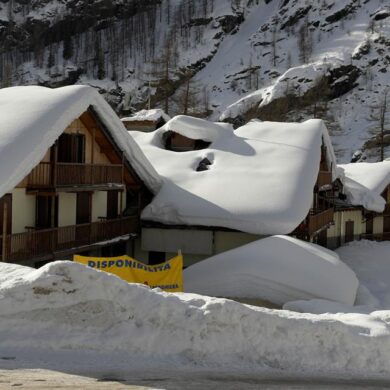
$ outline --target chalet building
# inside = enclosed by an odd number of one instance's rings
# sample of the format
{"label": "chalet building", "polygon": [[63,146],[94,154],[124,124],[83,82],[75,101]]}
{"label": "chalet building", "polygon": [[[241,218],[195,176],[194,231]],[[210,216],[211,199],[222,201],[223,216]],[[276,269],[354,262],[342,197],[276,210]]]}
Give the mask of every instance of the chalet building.
{"label": "chalet building", "polygon": [[[208,257],[234,248],[270,235],[281,234],[290,234],[305,240],[324,244],[327,238],[326,232],[334,222],[334,211],[333,200],[336,195],[338,181],[336,160],[325,125],[319,120],[311,120],[301,124],[252,121],[236,130],[226,123],[212,123],[196,118],[177,116],[152,134],[135,134],[135,139],[164,180],[162,188],[142,213],[142,235],[135,241],[137,258],[150,263],[158,263],[172,256],[179,248],[183,252],[186,266]],[[203,149],[189,148],[181,153],[166,147],[166,137],[172,133],[181,135],[183,139],[202,140],[209,145]]]}
{"label": "chalet building", "polygon": [[156,130],[164,125],[171,119],[163,110],[159,109],[153,109],[147,110],[145,109],[140,111],[129,117],[122,118],[121,120],[124,125],[128,131],[134,131],[151,132]]}
{"label": "chalet building", "polygon": [[390,240],[390,161],[375,163],[358,163],[342,165],[339,167],[343,172],[343,191],[346,196],[342,199],[338,199],[334,204],[335,211],[334,218],[335,224],[327,230],[328,237],[327,244],[328,248],[336,248],[344,244],[354,240],[366,239],[379,241],[386,240]]}
{"label": "chalet building", "polygon": [[326,247],[328,245],[327,240],[327,233],[329,228],[334,225],[334,202],[335,196],[338,196],[338,191],[339,185],[338,180],[334,180],[332,173],[332,164],[334,164],[334,157],[328,159],[327,151],[327,147],[323,141],[321,148],[321,158],[317,180],[313,189],[313,198],[312,205],[308,214],[304,221],[290,234],[305,241],[313,242]]}
{"label": "chalet building", "polygon": [[138,235],[140,230],[140,212],[160,186],[160,178],[133,140],[128,135],[119,119],[104,100],[93,88],[76,86],[53,89],[32,86],[0,89],[0,113],[2,120],[0,135],[0,260],[38,266],[48,261],[69,258],[74,254],[117,255],[132,251],[132,239]]}

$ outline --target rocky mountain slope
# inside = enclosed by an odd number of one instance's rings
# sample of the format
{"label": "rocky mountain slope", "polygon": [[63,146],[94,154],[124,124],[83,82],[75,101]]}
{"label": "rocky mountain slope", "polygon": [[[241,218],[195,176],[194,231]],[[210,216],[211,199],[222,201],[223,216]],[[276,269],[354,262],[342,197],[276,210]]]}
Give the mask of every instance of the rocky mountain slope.
{"label": "rocky mountain slope", "polygon": [[[0,86],[31,84],[55,86],[77,83],[89,84],[99,89],[119,114],[127,114],[150,105],[165,108],[170,114],[185,113],[230,121],[237,125],[253,117],[274,120],[302,120],[312,116],[327,120],[339,159],[343,162],[365,158],[376,160],[379,155],[379,133],[381,111],[385,108],[385,123],[389,118],[389,104],[384,104],[385,93],[390,86],[389,66],[390,58],[390,9],[385,0],[113,0],[0,0]],[[384,134],[384,144],[390,144],[390,134]],[[390,157],[388,147],[384,155]]]}

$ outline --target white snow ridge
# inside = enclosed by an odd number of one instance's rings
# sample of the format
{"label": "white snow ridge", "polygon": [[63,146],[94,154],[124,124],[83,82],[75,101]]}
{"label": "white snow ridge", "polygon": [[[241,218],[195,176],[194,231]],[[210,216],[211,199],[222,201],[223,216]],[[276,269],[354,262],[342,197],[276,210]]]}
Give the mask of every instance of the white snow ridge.
{"label": "white snow ridge", "polygon": [[0,282],[0,350],[7,351],[11,349],[17,356],[23,356],[23,350],[37,350],[41,356],[48,351],[72,351],[76,360],[77,352],[93,351],[96,357],[109,352],[114,362],[117,355],[128,357],[129,362],[135,359],[150,368],[172,363],[177,367],[212,367],[223,370],[236,369],[282,370],[288,372],[322,375],[329,373],[345,377],[349,375],[380,377],[388,377],[390,368],[390,329],[389,318],[386,312],[374,312],[369,315],[357,314],[334,314],[312,315],[252,307],[228,300],[190,294],[171,294],[152,290],[143,285],[129,284],[112,275],[97,271],[72,262],[53,262],[37,270],[1,264],[0,271],[9,273],[9,277],[3,277]]}

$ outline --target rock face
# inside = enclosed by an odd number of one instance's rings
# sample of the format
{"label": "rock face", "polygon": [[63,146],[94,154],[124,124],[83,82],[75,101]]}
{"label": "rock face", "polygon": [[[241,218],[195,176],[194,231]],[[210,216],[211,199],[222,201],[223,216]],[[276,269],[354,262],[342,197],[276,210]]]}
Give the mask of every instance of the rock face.
{"label": "rock face", "polygon": [[[334,127],[333,138],[337,152],[342,161],[349,161],[355,150],[360,149],[375,131],[376,106],[380,105],[385,90],[389,85],[390,9],[382,0],[321,0],[310,2],[302,0],[33,0],[0,0],[0,86],[38,84],[54,87],[77,83],[88,84],[97,87],[119,114],[127,114],[146,107],[150,98],[152,106],[163,108],[171,114],[186,113],[218,119],[227,107],[254,91],[260,90],[257,101],[251,97],[247,109],[232,110],[223,119],[233,123],[242,123],[252,117],[279,120],[301,120],[314,115],[325,118]],[[376,160],[376,149],[362,155]],[[315,109],[311,109],[310,98],[315,100]]]}

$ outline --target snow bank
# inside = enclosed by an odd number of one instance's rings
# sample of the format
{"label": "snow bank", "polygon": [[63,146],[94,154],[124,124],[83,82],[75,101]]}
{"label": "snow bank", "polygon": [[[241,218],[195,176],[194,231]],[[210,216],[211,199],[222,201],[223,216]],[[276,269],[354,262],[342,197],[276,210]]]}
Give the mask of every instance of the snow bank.
{"label": "snow bank", "polygon": [[[69,351],[76,361],[78,352],[93,352],[95,358],[107,353],[113,362],[119,355],[122,363],[126,361],[130,370],[132,362],[136,362],[144,367],[157,369],[163,365],[170,365],[176,369],[187,367],[193,369],[206,368],[216,370],[279,370],[297,375],[301,373],[323,376],[329,374],[343,376],[378,376],[389,377],[390,367],[390,338],[389,311],[362,317],[355,314],[333,315],[314,315],[264,309],[243,305],[233,301],[190,294],[172,294],[151,290],[145,286],[127,283],[114,276],[70,262],[55,262],[20,276],[10,275],[0,283],[0,349],[11,356],[25,356],[24,351],[35,352],[42,359],[56,351]],[[0,273],[4,275],[4,264],[0,264]]]}
{"label": "snow bank", "polygon": [[[290,233],[304,220],[311,206],[313,189],[318,173],[322,140],[326,128],[321,120],[310,120],[300,124],[252,121],[233,132],[216,124],[204,121],[204,127],[210,126],[210,133],[217,134],[217,128],[220,136],[206,149],[179,153],[163,149],[162,134],[173,124],[182,123],[182,116],[177,120],[173,119],[160,129],[151,133],[134,132],[134,138],[164,180],[164,184],[161,190],[149,205],[143,211],[142,218],[167,224],[178,224],[220,227],[225,227],[250,233],[266,235]],[[201,172],[196,171],[200,161],[206,157],[211,163],[208,170]],[[192,126],[185,127],[188,131],[192,132]],[[194,123],[198,123],[199,119],[193,119]]]}
{"label": "snow bank", "polygon": [[289,301],[303,299],[322,298],[346,304],[353,305],[358,285],[358,281],[353,271],[340,261],[336,253],[314,244],[307,243],[287,236],[275,236],[259,240],[235,249],[217,255],[191,266],[184,271],[185,291],[214,296],[263,299],[281,305]]}
{"label": "snow bank", "polygon": [[288,302],[283,305],[283,309],[288,310],[304,313],[320,314],[327,313],[351,313],[370,314],[374,310],[369,306],[361,305],[355,306],[344,304],[338,302],[320,299],[314,299],[310,300],[300,300]]}
{"label": "snow bank", "polygon": [[382,193],[390,183],[390,161],[382,161],[384,162],[370,163],[355,163],[340,165],[338,166],[344,171],[343,185],[344,183],[344,191],[347,196],[349,202],[354,205],[362,205],[365,209],[377,212],[383,212],[386,203],[385,199],[381,196]]}
{"label": "snow bank", "polygon": [[124,152],[128,160],[143,181],[154,191],[158,191],[161,181],[158,175],[132,138],[128,133],[115,113],[95,89],[85,86],[71,86],[54,89],[35,86],[6,88],[0,90],[0,118],[1,122],[0,133],[0,197],[6,192],[11,190],[30,173],[33,167],[37,165],[44,156],[47,150],[72,121],[77,118],[91,106],[93,107],[117,144]]}
{"label": "snow bank", "polygon": [[153,109],[147,110],[146,108],[135,113],[130,117],[121,118],[122,123],[123,122],[144,121],[150,121],[154,122],[158,121],[162,118],[163,119],[167,122],[171,119],[169,115],[168,115],[161,109]]}

